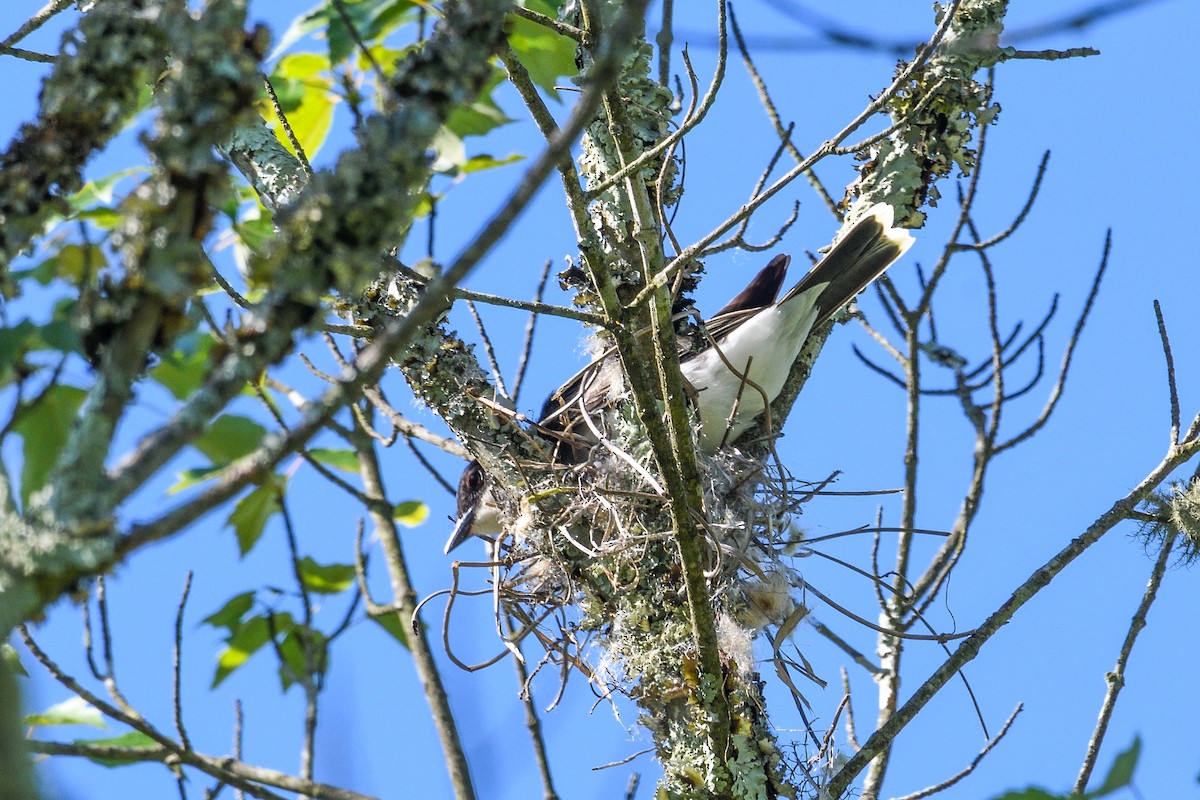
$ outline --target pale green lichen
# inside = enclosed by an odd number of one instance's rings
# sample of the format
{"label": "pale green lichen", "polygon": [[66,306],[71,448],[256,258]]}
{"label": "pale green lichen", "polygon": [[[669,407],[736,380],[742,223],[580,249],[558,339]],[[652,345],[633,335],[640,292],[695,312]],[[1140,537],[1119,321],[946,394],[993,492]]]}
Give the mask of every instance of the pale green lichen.
{"label": "pale green lichen", "polygon": [[[738,643],[723,655],[722,675],[705,674],[699,667],[695,634],[677,546],[669,534],[669,518],[661,502],[653,500],[639,472],[623,460],[594,453],[587,487],[553,518],[559,529],[592,528],[572,538],[590,540],[592,550],[584,557],[556,536],[536,540],[552,545],[544,557],[568,561],[559,572],[574,575],[583,628],[598,632],[608,660],[620,667],[606,672],[635,699],[642,711],[640,721],[652,733],[664,771],[658,794],[669,798],[709,798],[715,795],[754,798],[793,794],[782,778],[781,761],[758,747],[758,740],[774,742],[771,732],[748,722],[763,704],[760,688],[749,672],[748,640],[754,633],[744,630],[727,638]],[[650,78],[651,48],[643,42],[627,59],[613,94],[620,107],[598,117],[588,126],[578,164],[589,189],[598,187],[619,171],[628,160],[659,145],[667,135],[672,101],[671,92]],[[628,184],[654,198],[662,175],[663,205],[676,198],[674,164],[653,158],[625,180],[595,196],[588,210],[599,253],[620,297],[629,297],[644,284],[645,276],[633,243],[635,219]],[[645,471],[653,472],[653,449],[630,402],[603,419],[609,438]],[[730,554],[710,582],[715,615],[736,628],[734,605],[745,602],[736,587],[739,558]],[[733,509],[737,501],[706,493],[711,519],[735,541],[747,542],[752,522]],[[714,731],[718,704],[729,704],[735,731]],[[733,736],[734,753],[713,753],[713,742]],[[583,290],[577,302],[595,303],[595,295]],[[600,3],[611,13],[620,3]],[[712,481],[727,490],[728,481]]]}
{"label": "pale green lichen", "polygon": [[1190,566],[1200,555],[1200,479],[1193,479],[1187,482],[1176,483],[1169,490],[1156,493],[1145,501],[1156,521],[1142,523],[1141,536],[1148,546],[1160,547],[1163,539],[1168,531],[1176,533],[1179,538],[1177,547],[1180,562]]}
{"label": "pale green lichen", "polygon": [[[609,107],[620,119],[610,119],[602,114],[588,125],[582,138],[579,168],[588,189],[596,188],[621,169],[624,164],[621,153],[639,155],[658,146],[668,134],[673,97],[668,89],[649,77],[653,48],[643,39],[626,58],[619,77],[610,94],[619,100]],[[630,226],[634,217],[623,181],[599,194],[589,205],[588,213],[595,235],[595,245],[606,261],[606,268],[621,295],[630,293],[624,286],[639,287],[644,281],[641,265],[624,252],[635,235]],[[655,197],[661,172],[664,191],[663,206],[671,205],[678,197],[675,163],[667,163],[664,172],[664,155],[649,160],[625,180],[644,187],[650,197]],[[587,68],[580,75],[580,81],[587,81]],[[620,4],[608,3],[610,13]],[[580,300],[590,300],[586,292]]]}
{"label": "pale green lichen", "polygon": [[83,186],[82,169],[87,160],[121,130],[139,107],[140,93],[162,69],[169,42],[158,22],[162,4],[153,0],[111,0],[82,17],[78,26],[64,35],[62,52],[43,88],[38,120],[22,125],[6,151],[0,155],[0,275],[5,295],[15,291],[15,285],[7,283],[7,266],[42,230],[47,219],[55,213],[66,214],[66,197]]}
{"label": "pale green lichen", "polygon": [[53,522],[46,505],[52,494],[49,486],[30,497],[30,508],[23,517],[10,498],[7,480],[0,484],[0,629],[7,631],[30,618],[31,610],[40,608],[60,596],[63,590],[104,571],[113,562],[115,541],[106,530],[97,530],[91,535],[68,531]]}
{"label": "pale green lichen", "polygon": [[[848,189],[847,197],[861,197],[865,203],[886,202],[898,210],[898,223],[917,228],[924,222],[923,204],[936,206],[941,194],[936,182],[956,171],[967,176],[974,170],[977,155],[973,146],[976,129],[993,123],[1001,108],[992,102],[990,87],[976,80],[977,72],[995,63],[1001,52],[995,44],[1002,30],[1006,3],[990,0],[968,0],[959,6],[959,11],[943,41],[925,66],[912,75],[887,104],[887,112],[895,122],[905,122],[896,131],[858,156],[865,161],[858,180]],[[948,6],[937,5],[937,20],[940,24]],[[908,67],[903,62],[897,66],[897,74]]]}

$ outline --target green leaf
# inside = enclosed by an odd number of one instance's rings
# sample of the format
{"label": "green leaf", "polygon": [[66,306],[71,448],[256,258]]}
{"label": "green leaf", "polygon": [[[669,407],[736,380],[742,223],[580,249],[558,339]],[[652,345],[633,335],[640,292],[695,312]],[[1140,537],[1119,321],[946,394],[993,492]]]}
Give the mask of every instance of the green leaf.
{"label": "green leaf", "polygon": [[456,107],[451,113],[446,123],[448,129],[460,137],[481,136],[500,126],[514,122],[503,111],[493,99],[492,94],[496,87],[506,81],[506,74],[502,68],[496,66],[491,77],[474,101],[466,105]]}
{"label": "green leaf", "polygon": [[435,201],[441,201],[443,194],[432,194],[427,191],[422,191],[418,197],[412,213],[414,218],[419,219],[427,217],[432,211]]}
{"label": "green leaf", "polygon": [[[339,12],[326,0],[295,19],[285,33],[271,58],[282,52],[305,36],[322,29],[326,29],[329,42],[329,59],[337,64],[357,47]],[[389,32],[410,19],[416,3],[411,0],[343,0],[343,8],[360,39],[367,44],[386,36]]]}
{"label": "green leaf", "polygon": [[221,464],[183,470],[178,474],[176,483],[167,489],[166,494],[171,495],[214,478],[226,469],[228,465]]}
{"label": "green leaf", "polygon": [[156,750],[160,747],[159,743],[144,733],[137,731],[132,731],[121,736],[103,739],[81,740],[75,740],[73,744],[84,745],[94,745],[119,748],[130,752],[130,758],[87,756],[89,760],[106,767],[118,767],[140,762],[137,757],[139,751]]}
{"label": "green leaf", "polygon": [[209,424],[203,435],[194,441],[193,445],[215,464],[226,464],[253,452],[258,448],[266,434],[266,429],[253,420],[243,416],[227,414],[218,417]]}
{"label": "green leaf", "polygon": [[481,154],[470,158],[460,166],[460,171],[465,174],[477,172],[495,168],[518,162],[526,158],[520,154],[513,154],[501,159],[497,159],[489,155]]}
{"label": "green leaf", "polygon": [[[283,639],[278,650],[282,656],[279,672],[282,687],[285,691],[302,676],[315,677],[319,676],[327,670],[328,662],[328,640],[321,632],[310,628],[296,627]],[[308,642],[308,660],[305,656],[304,642]]]}
{"label": "green leaf", "polygon": [[272,516],[280,511],[279,497],[286,488],[286,478],[278,475],[273,476],[238,502],[226,522],[234,528],[239,548],[239,555],[244,556],[253,548],[261,537],[267,523]]}
{"label": "green leaf", "polygon": [[226,646],[218,656],[218,665],[210,688],[215,688],[242,665],[270,639],[270,629],[264,617],[258,616],[253,618],[238,628],[228,641]]}
{"label": "green leaf", "polygon": [[429,507],[420,500],[411,500],[398,503],[393,510],[393,519],[405,526],[410,528],[419,526],[426,520],[429,514]]}
{"label": "green leaf", "polygon": [[39,334],[41,341],[52,349],[65,353],[80,352],[80,341],[77,329],[68,319],[56,319],[40,327]]}
{"label": "green leaf", "polygon": [[451,114],[446,124],[447,129],[460,137],[475,136],[481,136],[498,127],[513,122],[501,109],[490,101],[477,101],[466,106],[457,107]]}
{"label": "green leaf", "polygon": [[295,43],[311,33],[323,28],[327,25],[327,16],[322,13],[327,7],[328,2],[322,2],[308,11],[297,16],[285,32],[268,59],[273,60]]}
{"label": "green leaf", "polygon": [[128,177],[141,174],[149,173],[149,168],[144,166],[138,166],[121,170],[99,179],[89,182],[68,199],[69,208],[75,213],[96,204],[108,204],[112,202],[117,184]]}
{"label": "green leaf", "polygon": [[247,216],[233,225],[233,229],[238,235],[242,244],[252,253],[259,254],[263,252],[267,243],[275,239],[275,228],[273,219],[269,213],[261,213],[256,217]]}
{"label": "green leaf", "polygon": [[409,631],[408,627],[399,619],[399,615],[395,613],[390,613],[380,616],[370,616],[369,618],[382,628],[402,645],[405,649],[409,649],[408,635]]}
{"label": "green leaf", "polygon": [[[289,116],[300,108],[310,87],[304,77],[288,75],[278,71],[270,77],[275,96],[274,100],[270,100],[269,96],[263,99],[265,119],[273,126],[278,124],[277,115],[274,106],[277,101],[280,111]],[[310,56],[314,59],[313,65],[326,63],[319,54],[303,54],[289,57],[286,67],[292,70],[305,64],[305,57]],[[265,104],[270,102],[270,110],[268,113]]]}
{"label": "green leaf", "polygon": [[150,371],[150,376],[172,393],[176,399],[186,400],[200,387],[210,368],[212,350],[217,340],[209,334],[195,333],[188,333],[179,338],[173,351],[162,359],[158,365]]}
{"label": "green leaf", "polygon": [[23,718],[23,724],[29,726],[70,725],[86,725],[103,729],[106,725],[100,711],[88,703],[82,697],[75,696],[53,706],[40,713],[28,715]]}
{"label": "green leaf", "polygon": [[[66,216],[55,214],[48,218],[43,229],[48,232],[66,220],[78,217],[91,218],[93,222],[104,219],[108,215],[115,215],[119,220],[119,214],[106,206],[112,203],[117,184],[125,178],[149,172],[149,167],[140,166],[121,170],[112,174],[88,183],[67,199],[69,212]],[[104,224],[99,227],[109,227]],[[150,96],[147,90],[147,98]]]}
{"label": "green leaf", "polygon": [[96,227],[103,230],[110,230],[116,227],[123,217],[117,210],[106,207],[97,207],[97,208],[85,210],[76,215],[76,219],[86,220]]}
{"label": "green leaf", "polygon": [[334,449],[314,448],[307,451],[308,455],[318,462],[326,466],[355,474],[359,473],[359,467],[357,455],[354,450],[342,449]]}
{"label": "green leaf", "polygon": [[1050,793],[1043,789],[1035,787],[1030,787],[1023,790],[1008,792],[1003,795],[997,796],[992,800],[1067,800],[1067,796]]}
{"label": "green leaf", "polygon": [[0,658],[8,669],[15,675],[27,677],[30,675],[21,663],[17,651],[9,643],[0,643]]}
{"label": "green leaf", "polygon": [[271,640],[272,632],[277,636],[286,635],[294,626],[294,622],[289,614],[273,614],[270,620],[262,614],[251,618],[235,629],[226,641],[227,645],[218,656],[218,665],[212,684],[213,689],[235,671],[248,661],[250,657]]}
{"label": "green leaf", "polygon": [[301,580],[310,591],[325,594],[331,594],[344,591],[354,583],[355,577],[355,570],[352,564],[338,564],[320,565],[310,557],[306,556],[301,559],[299,564]]}
{"label": "green leaf", "polygon": [[1140,737],[1135,737],[1129,748],[1117,755],[1104,780],[1099,788],[1086,794],[1087,798],[1096,798],[1105,796],[1130,785],[1140,754],[1141,742]]}
{"label": "green leaf", "polygon": [[24,319],[15,326],[0,328],[0,369],[6,368],[20,360],[23,355],[29,350],[35,338],[37,327],[28,319]]}
{"label": "green leaf", "polygon": [[[343,0],[343,6],[355,32],[364,43],[369,43],[385,35],[409,18],[408,12],[415,6],[411,0]],[[340,14],[335,9],[329,8],[328,36],[330,49],[330,61],[338,63],[356,50],[357,46]]]}
{"label": "green leaf", "polygon": [[278,654],[281,658],[281,662],[278,668],[278,673],[282,690],[286,691],[303,677],[306,673],[303,654],[293,631],[280,643]]}
{"label": "green leaf", "polygon": [[[560,78],[577,74],[578,69],[575,63],[576,42],[538,24],[523,18],[510,16],[508,20],[509,42],[521,62],[527,69],[534,83],[558,100],[558,94],[555,88]],[[525,6],[552,17],[556,16],[556,5],[538,0],[529,0]]]}
{"label": "green leaf", "polygon": [[97,245],[72,244],[65,244],[53,254],[31,269],[15,274],[18,278],[30,277],[43,286],[47,286],[56,279],[78,284],[87,276],[95,275],[109,264],[104,249]]}
{"label": "green leaf", "polygon": [[[377,90],[380,84],[387,81],[395,72],[396,66],[407,54],[420,48],[420,43],[398,48],[376,43],[368,45],[367,49],[374,63],[356,48],[357,68],[365,73],[370,73]],[[379,73],[375,73],[375,65],[379,66]]]}
{"label": "green leaf", "polygon": [[21,487],[22,502],[27,506],[32,493],[44,486],[57,460],[66,444],[73,422],[86,394],[82,389],[61,384],[52,387],[32,405],[22,407],[17,413],[19,420],[14,428],[23,440],[23,457]]}
{"label": "green leaf", "polygon": [[[333,82],[329,74],[329,58],[315,53],[303,53],[286,56],[279,61],[271,77],[272,85],[281,98],[281,104],[293,133],[308,157],[313,157],[324,142],[332,125],[335,105],[339,98],[332,92]],[[282,130],[274,110],[268,104],[261,110],[283,145],[294,153],[290,140]]]}
{"label": "green leaf", "polygon": [[202,620],[202,624],[206,624],[216,628],[228,628],[231,632],[242,624],[242,617],[253,608],[256,596],[255,591],[248,591],[231,597],[220,609]]}

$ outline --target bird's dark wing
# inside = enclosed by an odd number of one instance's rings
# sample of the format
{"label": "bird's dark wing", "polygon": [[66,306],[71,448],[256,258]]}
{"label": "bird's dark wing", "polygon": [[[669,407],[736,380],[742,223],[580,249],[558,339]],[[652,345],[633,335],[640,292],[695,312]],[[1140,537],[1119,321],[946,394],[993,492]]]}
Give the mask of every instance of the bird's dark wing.
{"label": "bird's dark wing", "polygon": [[[615,350],[609,349],[571,378],[548,397],[543,406],[537,427],[539,431],[556,442],[553,461],[571,465],[583,459],[594,442],[594,437],[582,418],[583,414],[593,415],[598,424],[598,413],[607,408],[614,407],[621,396],[623,379]],[[773,303],[786,277],[790,256],[777,254],[750,282],[742,291],[717,312],[713,319],[704,324],[709,336],[715,341],[750,316]]]}
{"label": "bird's dark wing", "polygon": [[892,228],[891,207],[882,204],[874,207],[871,213],[858,222],[838,240],[828,254],[780,300],[780,305],[820,284],[827,284],[815,301],[816,316],[814,327],[825,321],[860,292],[906,251],[913,240],[906,230]]}
{"label": "bird's dark wing", "polygon": [[564,464],[575,464],[584,459],[596,440],[583,416],[591,416],[595,426],[602,425],[599,414],[606,408],[614,407],[623,393],[623,378],[615,349],[610,348],[597,359],[586,366],[550,395],[544,403],[536,428],[540,433],[554,441],[553,462]]}
{"label": "bird's dark wing", "polygon": [[750,282],[742,291],[714,314],[713,318],[741,311],[761,309],[774,303],[785,278],[790,260],[789,255],[776,255]]}

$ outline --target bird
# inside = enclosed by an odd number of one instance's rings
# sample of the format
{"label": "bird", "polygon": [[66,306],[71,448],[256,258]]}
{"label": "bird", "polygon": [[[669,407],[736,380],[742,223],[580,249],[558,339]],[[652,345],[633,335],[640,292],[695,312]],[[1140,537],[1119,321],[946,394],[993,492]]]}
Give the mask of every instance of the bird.
{"label": "bird", "polygon": [[[908,230],[895,227],[892,206],[875,203],[833,245],[827,254],[794,286],[777,300],[791,257],[777,254],[738,295],[701,326],[705,344],[695,353],[681,354],[680,368],[699,416],[697,442],[701,452],[709,455],[734,442],[754,424],[780,392],[810,333],[856,296],[908,250],[915,241]],[[611,349],[575,375],[547,398],[535,429],[553,442],[552,461],[571,465],[585,458],[595,440],[588,423],[593,415],[621,402],[625,392],[619,360]],[[464,469],[457,491],[457,520],[444,549],[447,554],[471,536],[491,537],[503,532],[488,473],[474,460]]]}

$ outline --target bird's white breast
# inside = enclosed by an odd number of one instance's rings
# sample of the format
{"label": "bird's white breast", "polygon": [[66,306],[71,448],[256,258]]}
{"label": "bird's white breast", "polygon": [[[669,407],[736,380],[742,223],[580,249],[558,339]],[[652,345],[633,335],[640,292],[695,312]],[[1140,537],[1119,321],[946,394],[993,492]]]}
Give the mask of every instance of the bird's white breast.
{"label": "bird's white breast", "polygon": [[[681,365],[683,375],[697,391],[701,427],[699,443],[703,452],[714,452],[725,443],[732,443],[763,413],[765,406],[777,397],[810,331],[815,317],[814,300],[826,284],[821,284],[779,306],[769,306],[747,320],[718,341],[716,348],[709,348]],[[736,412],[731,425],[729,421],[736,404]]]}

